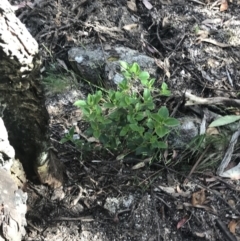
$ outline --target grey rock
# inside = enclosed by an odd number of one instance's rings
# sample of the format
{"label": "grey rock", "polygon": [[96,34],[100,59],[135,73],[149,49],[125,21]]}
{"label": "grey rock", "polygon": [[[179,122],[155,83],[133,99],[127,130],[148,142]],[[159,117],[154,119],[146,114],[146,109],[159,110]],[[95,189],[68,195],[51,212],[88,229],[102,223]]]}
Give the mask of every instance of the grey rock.
{"label": "grey rock", "polygon": [[120,65],[119,61],[125,61],[130,64],[137,62],[140,66],[142,70],[148,71],[151,75],[156,76],[157,65],[155,63],[154,59],[140,52],[126,47],[120,46],[112,47],[106,46],[103,48],[99,45],[95,45],[91,46],[87,46],[86,48],[78,47],[73,48],[69,50],[68,54],[68,58],[72,66],[75,71],[81,78],[90,82],[94,84],[101,84],[105,87],[113,87],[124,79],[120,70]]}
{"label": "grey rock", "polygon": [[200,134],[200,127],[201,121],[199,118],[191,116],[185,116],[187,117],[178,118],[180,124],[174,131],[170,133],[169,137],[169,141],[170,145],[174,148],[185,148],[192,140],[195,137]]}
{"label": "grey rock", "polygon": [[134,199],[133,195],[130,195],[126,197],[117,197],[119,198],[112,197],[108,197],[105,202],[104,207],[104,208],[108,210],[110,214],[114,215],[119,211],[122,209],[126,209],[130,208],[133,203]]}

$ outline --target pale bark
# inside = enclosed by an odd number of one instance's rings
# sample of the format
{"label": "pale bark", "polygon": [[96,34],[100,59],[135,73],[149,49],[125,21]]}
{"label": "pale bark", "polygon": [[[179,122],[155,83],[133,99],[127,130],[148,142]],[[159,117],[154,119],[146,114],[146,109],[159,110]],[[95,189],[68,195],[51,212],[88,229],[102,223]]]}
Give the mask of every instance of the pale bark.
{"label": "pale bark", "polygon": [[62,175],[61,166],[55,154],[50,147],[50,142],[48,130],[48,123],[49,117],[45,105],[44,94],[39,77],[40,59],[38,55],[38,45],[26,28],[15,15],[10,4],[7,0],[1,0],[0,3],[0,90],[0,105],[5,105],[5,109],[3,113],[3,119],[9,133],[9,138],[11,143],[20,159],[30,175],[34,166],[41,182],[46,183],[53,187],[61,186],[62,182]]}

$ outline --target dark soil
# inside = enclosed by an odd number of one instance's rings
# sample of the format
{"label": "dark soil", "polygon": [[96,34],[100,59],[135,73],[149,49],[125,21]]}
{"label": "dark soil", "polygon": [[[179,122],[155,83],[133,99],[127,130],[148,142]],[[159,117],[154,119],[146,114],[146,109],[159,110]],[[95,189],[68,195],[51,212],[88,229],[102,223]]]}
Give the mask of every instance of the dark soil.
{"label": "dark soil", "polygon": [[[51,118],[52,140],[60,160],[64,163],[66,171],[64,188],[54,191],[45,186],[28,183],[27,190],[29,197],[27,218],[28,222],[26,240],[104,240],[129,240],[134,241],[149,240],[174,240],[178,241],[207,240],[240,240],[240,214],[239,181],[223,180],[215,175],[215,170],[209,168],[203,172],[192,174],[185,183],[184,181],[190,170],[184,173],[180,166],[165,168],[165,162],[171,151],[160,158],[158,163],[135,170],[131,167],[140,161],[135,158],[119,161],[113,156],[103,156],[95,151],[85,158],[70,144],[62,145],[58,143],[66,131],[76,122],[81,129],[81,113],[71,105],[77,99],[87,94],[81,90],[69,90],[62,94],[48,96],[47,105]],[[82,0],[36,0],[32,3],[27,1],[27,6],[11,0],[13,5],[19,4],[16,14],[27,27],[33,36],[38,41],[44,69],[60,60],[64,61],[68,69],[67,51],[72,47],[94,44],[123,45],[137,50],[164,62],[168,59],[170,76],[163,69],[159,68],[158,83],[166,82],[176,98],[170,101],[173,107],[186,90],[191,90],[195,95],[203,97],[213,97],[220,96],[238,98],[237,94],[240,90],[240,3],[236,0],[231,1],[226,11],[219,11],[220,5],[215,2],[201,0],[177,1],[173,0],[145,1],[134,1],[121,0],[117,1],[97,0],[90,1]],[[183,116],[192,109],[179,108],[175,116]],[[111,214],[107,207],[107,203],[117,206]],[[120,205],[122,197],[128,200],[130,205]],[[198,160],[193,158],[189,164],[190,168]],[[137,24],[126,31],[130,24]],[[150,1],[153,7],[148,10]],[[236,224],[236,229],[231,228]]]}

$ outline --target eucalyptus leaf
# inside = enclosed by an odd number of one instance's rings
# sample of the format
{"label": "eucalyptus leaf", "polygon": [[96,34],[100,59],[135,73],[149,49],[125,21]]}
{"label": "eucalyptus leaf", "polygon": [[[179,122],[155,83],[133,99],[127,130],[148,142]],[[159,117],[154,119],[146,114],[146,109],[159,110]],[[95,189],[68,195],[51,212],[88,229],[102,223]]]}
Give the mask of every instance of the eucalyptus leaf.
{"label": "eucalyptus leaf", "polygon": [[221,117],[213,121],[209,126],[210,127],[216,127],[225,125],[230,124],[239,120],[240,120],[240,116],[236,115],[228,115]]}

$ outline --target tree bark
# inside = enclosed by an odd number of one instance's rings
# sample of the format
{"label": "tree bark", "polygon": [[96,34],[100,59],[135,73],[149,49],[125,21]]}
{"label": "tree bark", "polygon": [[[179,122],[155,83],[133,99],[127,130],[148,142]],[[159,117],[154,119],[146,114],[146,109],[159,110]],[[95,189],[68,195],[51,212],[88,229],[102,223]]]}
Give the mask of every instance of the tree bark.
{"label": "tree bark", "polygon": [[40,60],[38,53],[38,45],[26,28],[15,15],[10,4],[7,0],[0,0],[0,91],[0,105],[4,106],[3,119],[8,130],[10,143],[14,147],[17,156],[19,156],[27,173],[34,168],[38,175],[41,182],[46,183],[53,187],[57,187],[62,185],[62,170],[61,165],[52,149],[50,147],[50,141],[48,129],[48,123],[49,117],[45,105],[45,101],[43,89],[39,78]]}

